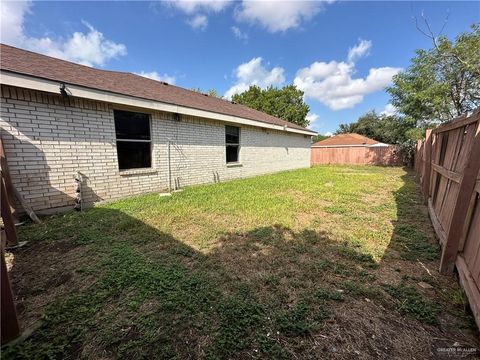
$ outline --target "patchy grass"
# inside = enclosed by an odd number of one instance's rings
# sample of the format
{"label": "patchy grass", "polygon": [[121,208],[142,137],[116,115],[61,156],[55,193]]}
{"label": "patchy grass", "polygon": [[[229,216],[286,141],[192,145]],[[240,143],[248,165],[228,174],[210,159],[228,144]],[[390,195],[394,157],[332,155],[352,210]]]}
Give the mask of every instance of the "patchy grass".
{"label": "patchy grass", "polygon": [[[20,317],[25,328],[39,322],[40,326],[25,340],[2,350],[2,359],[33,358],[157,358],[162,359],[219,358],[320,358],[332,356],[349,359],[354,351],[361,357],[428,357],[438,338],[479,347],[460,289],[454,280],[437,275],[438,246],[412,175],[401,168],[338,166],[323,166],[213,185],[191,187],[170,197],[149,194],[95,207],[85,212],[47,218],[40,226],[33,224],[19,228],[21,240],[29,240],[29,246],[9,255],[11,274]],[[419,281],[431,284],[431,290],[418,289]]]}
{"label": "patchy grass", "polygon": [[425,299],[414,287],[402,284],[396,285],[384,285],[385,289],[395,300],[397,310],[399,310],[404,313],[413,315],[416,318],[431,324],[437,324],[438,322],[437,316],[440,309],[438,305]]}

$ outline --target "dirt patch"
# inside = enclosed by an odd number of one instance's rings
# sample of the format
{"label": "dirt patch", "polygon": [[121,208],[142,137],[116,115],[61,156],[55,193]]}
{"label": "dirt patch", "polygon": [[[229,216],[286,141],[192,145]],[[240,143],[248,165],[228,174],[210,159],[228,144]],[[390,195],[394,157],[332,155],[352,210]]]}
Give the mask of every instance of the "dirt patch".
{"label": "dirt patch", "polygon": [[29,242],[25,247],[17,250],[8,256],[12,259],[11,264],[10,277],[18,314],[22,327],[28,327],[40,320],[46,307],[58,299],[73,293],[85,285],[85,278],[77,273],[85,263],[85,258],[87,251],[86,246],[78,246],[67,240],[56,243]]}

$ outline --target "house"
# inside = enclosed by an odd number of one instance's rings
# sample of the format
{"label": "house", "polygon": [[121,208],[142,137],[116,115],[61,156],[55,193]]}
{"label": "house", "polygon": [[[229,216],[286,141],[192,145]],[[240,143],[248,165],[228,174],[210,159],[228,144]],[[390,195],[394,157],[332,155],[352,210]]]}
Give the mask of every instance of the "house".
{"label": "house", "polygon": [[325,139],[312,144],[312,148],[329,147],[353,147],[378,146],[390,146],[387,144],[381,143],[377,141],[356,133],[347,133],[345,134],[340,134],[333,136],[329,137]]}
{"label": "house", "polygon": [[81,188],[81,200],[86,204],[138,194],[173,189],[188,185],[221,181],[292,169],[309,167],[311,137],[315,132],[272,116],[235,103],[129,73],[101,70],[69,62],[5,45],[0,46],[1,117],[0,122],[10,174],[15,187],[35,210],[73,208],[76,188]]}
{"label": "house", "polygon": [[402,160],[397,146],[382,143],[359,134],[353,133],[348,133],[344,134],[339,134],[317,142],[312,144],[311,165],[330,164],[357,164],[380,165],[402,165]]}

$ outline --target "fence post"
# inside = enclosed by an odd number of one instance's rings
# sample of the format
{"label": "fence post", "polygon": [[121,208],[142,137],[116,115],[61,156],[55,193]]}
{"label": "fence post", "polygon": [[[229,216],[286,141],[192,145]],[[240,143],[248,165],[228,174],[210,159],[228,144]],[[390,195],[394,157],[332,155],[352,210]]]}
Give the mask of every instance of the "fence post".
{"label": "fence post", "polygon": [[464,170],[453,212],[452,218],[449,230],[443,247],[440,265],[440,272],[443,274],[451,274],[453,271],[459,247],[460,242],[464,235],[465,226],[464,225],[470,203],[471,197],[475,187],[477,176],[480,170],[480,125],[477,125],[475,136],[471,151]]}
{"label": "fence post", "polygon": [[15,196],[13,190],[13,186],[12,184],[7,161],[5,151],[4,144],[0,133],[0,166],[5,183],[7,193],[6,195],[10,206],[12,210],[12,215],[15,221],[17,217],[17,212],[15,208]]}
{"label": "fence post", "polygon": [[1,301],[0,305],[1,325],[1,343],[2,345],[16,338],[20,335],[20,327],[18,321],[14,302],[7,270],[7,268],[4,256],[4,241],[2,240],[0,252],[1,264],[0,272],[1,278]]}
{"label": "fence post", "polygon": [[12,245],[17,243],[17,236],[5,185],[5,183],[2,170],[0,172],[0,188],[1,216],[5,230],[0,231],[0,252],[1,264],[0,273],[1,297],[0,305],[1,327],[0,325],[1,341],[2,345],[19,336],[20,331],[12,292],[8,276],[6,264],[4,256],[4,250],[7,245]]}
{"label": "fence post", "polygon": [[8,198],[7,192],[3,175],[3,172],[0,171],[0,186],[1,190],[0,199],[1,205],[0,209],[0,213],[4,226],[7,239],[7,244],[10,246],[17,244],[17,234],[13,217],[11,212],[11,208],[9,203]]}
{"label": "fence post", "polygon": [[431,155],[432,151],[432,129],[426,129],[426,137],[424,145],[425,152],[425,156],[423,166],[422,192],[423,192],[425,198],[425,202],[428,202],[429,195],[430,189],[431,165],[432,159]]}

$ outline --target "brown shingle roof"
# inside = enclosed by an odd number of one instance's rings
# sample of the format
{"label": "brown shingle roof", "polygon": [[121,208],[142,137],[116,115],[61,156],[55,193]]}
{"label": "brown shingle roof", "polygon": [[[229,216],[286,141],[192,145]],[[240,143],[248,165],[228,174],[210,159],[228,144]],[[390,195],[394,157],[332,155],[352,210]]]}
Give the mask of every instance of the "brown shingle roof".
{"label": "brown shingle roof", "polygon": [[0,69],[50,80],[121,94],[202,110],[249,119],[266,123],[283,126],[290,128],[310,131],[300,126],[239,104],[234,104],[228,101],[150,79],[127,72],[107,71],[77,64],[51,57],[6,45],[0,43]]}
{"label": "brown shingle roof", "polygon": [[314,146],[340,146],[345,145],[343,146],[354,145],[372,145],[380,143],[375,140],[369,138],[355,133],[348,133],[346,134],[340,134],[317,142],[311,145]]}

